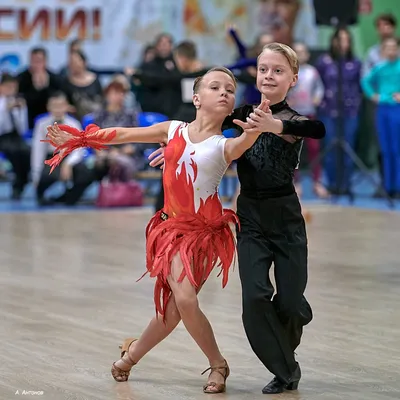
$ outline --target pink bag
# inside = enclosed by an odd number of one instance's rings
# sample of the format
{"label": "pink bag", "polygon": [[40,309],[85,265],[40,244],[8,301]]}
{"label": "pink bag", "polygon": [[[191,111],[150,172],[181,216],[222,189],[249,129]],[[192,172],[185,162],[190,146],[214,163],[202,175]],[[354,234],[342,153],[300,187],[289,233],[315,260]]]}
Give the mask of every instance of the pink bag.
{"label": "pink bag", "polygon": [[133,180],[125,181],[119,180],[117,176],[118,174],[117,170],[113,169],[110,173],[110,179],[104,179],[100,184],[98,196],[96,202],[96,206],[101,208],[112,207],[127,207],[142,206],[144,201],[144,195],[143,190],[139,183]]}

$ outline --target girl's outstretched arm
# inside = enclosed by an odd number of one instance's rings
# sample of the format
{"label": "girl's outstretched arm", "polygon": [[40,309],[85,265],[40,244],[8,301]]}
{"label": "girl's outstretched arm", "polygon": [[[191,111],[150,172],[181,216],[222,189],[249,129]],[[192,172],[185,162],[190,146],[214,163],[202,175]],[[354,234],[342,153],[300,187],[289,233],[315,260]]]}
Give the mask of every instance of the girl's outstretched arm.
{"label": "girl's outstretched arm", "polygon": [[59,125],[55,124],[47,128],[47,142],[55,147],[55,155],[51,160],[47,160],[45,163],[51,166],[51,171],[60,164],[63,158],[76,149],[82,147],[89,147],[100,150],[105,148],[105,145],[110,145],[128,143],[166,143],[168,139],[168,132],[171,121],[167,121],[148,127],[140,128],[126,128],[120,127],[101,129],[97,126],[93,124],[88,126],[85,131],[81,131],[66,125]]}

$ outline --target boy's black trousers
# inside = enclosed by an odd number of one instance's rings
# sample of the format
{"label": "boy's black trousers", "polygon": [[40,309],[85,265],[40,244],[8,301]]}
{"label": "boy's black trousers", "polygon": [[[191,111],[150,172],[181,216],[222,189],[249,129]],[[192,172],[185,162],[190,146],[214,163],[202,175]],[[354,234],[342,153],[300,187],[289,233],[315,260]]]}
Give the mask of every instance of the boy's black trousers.
{"label": "boy's black trousers", "polygon": [[[239,270],[242,288],[243,325],[252,349],[267,369],[281,381],[287,383],[297,367],[294,355],[294,351],[300,343],[304,325],[308,324],[313,318],[311,308],[304,296],[307,280],[307,261],[308,255],[306,229],[297,193],[286,196],[274,198],[265,198],[256,195],[249,197],[241,194],[238,199],[237,210],[241,226],[238,235],[238,250]],[[274,272],[276,287],[276,295],[269,275],[272,262],[274,266]]]}

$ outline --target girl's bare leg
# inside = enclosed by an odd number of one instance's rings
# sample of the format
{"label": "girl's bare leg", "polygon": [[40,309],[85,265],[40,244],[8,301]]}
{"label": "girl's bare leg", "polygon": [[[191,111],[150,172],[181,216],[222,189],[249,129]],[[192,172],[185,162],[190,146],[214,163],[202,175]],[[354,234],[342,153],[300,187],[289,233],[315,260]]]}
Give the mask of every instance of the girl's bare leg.
{"label": "girl's bare leg", "polygon": [[[129,348],[129,357],[133,362],[138,363],[141,358],[170,334],[176,327],[179,323],[181,319],[179,312],[176,305],[174,295],[172,295],[168,302],[166,309],[166,319],[164,324],[163,318],[160,315],[159,318],[154,317],[137,341],[132,343]],[[114,364],[119,368],[123,370],[128,370],[131,368],[127,364],[120,360]]]}
{"label": "girl's bare leg", "polygon": [[[208,359],[210,366],[225,366],[225,360],[221,353],[216,342],[212,328],[208,320],[201,310],[199,306],[196,290],[185,276],[182,282],[177,283],[181,274],[183,266],[179,252],[174,258],[171,265],[171,272],[168,281],[174,295],[175,303],[181,318],[187,330]],[[224,383],[224,378],[219,372],[213,371],[209,377],[208,382]],[[213,390],[212,385],[208,389]]]}

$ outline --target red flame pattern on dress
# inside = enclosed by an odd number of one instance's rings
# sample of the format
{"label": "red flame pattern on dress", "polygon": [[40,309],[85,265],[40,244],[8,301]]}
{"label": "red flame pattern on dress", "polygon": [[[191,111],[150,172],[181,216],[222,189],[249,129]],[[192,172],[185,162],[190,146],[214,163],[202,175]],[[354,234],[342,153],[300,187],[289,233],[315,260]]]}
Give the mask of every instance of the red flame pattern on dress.
{"label": "red flame pattern on dress", "polygon": [[[206,280],[215,266],[221,266],[222,282],[224,288],[228,281],[228,273],[236,253],[236,242],[230,224],[240,224],[236,215],[232,210],[223,209],[217,191],[205,199],[201,199],[196,211],[194,185],[198,175],[198,167],[195,161],[191,158],[189,164],[182,160],[187,144],[182,132],[186,124],[181,124],[175,131],[165,150],[165,159],[163,180],[165,196],[164,211],[169,218],[163,222],[160,211],[151,219],[146,229],[146,252],[147,256],[146,261],[147,273],[156,278],[154,297],[156,312],[165,317],[165,312],[171,292],[167,279],[170,273],[172,260],[179,253],[183,266],[179,282],[187,277],[193,286],[199,289]],[[191,167],[193,174],[189,173]]]}

